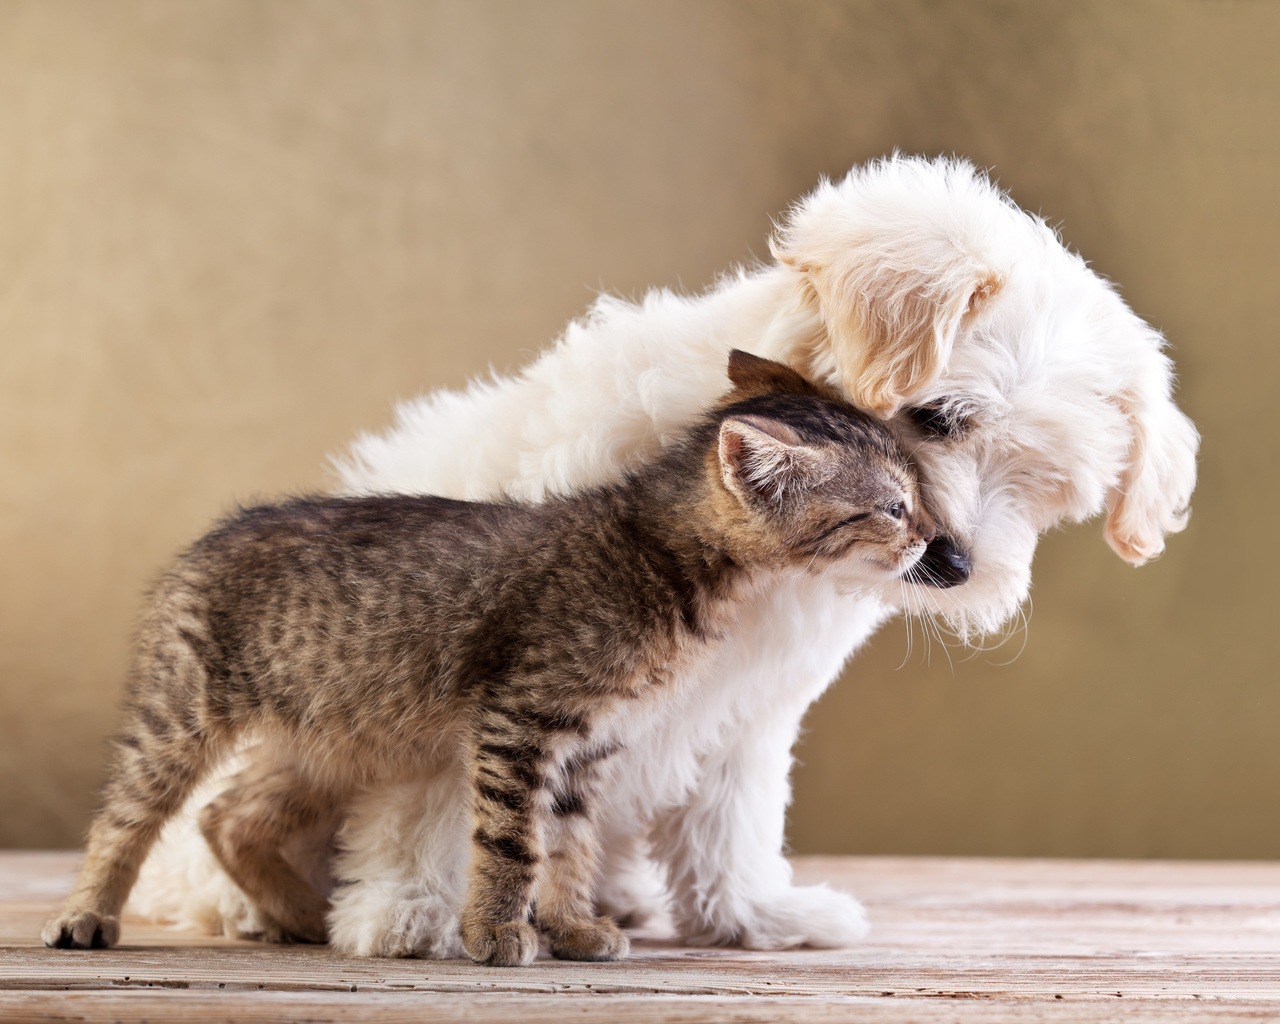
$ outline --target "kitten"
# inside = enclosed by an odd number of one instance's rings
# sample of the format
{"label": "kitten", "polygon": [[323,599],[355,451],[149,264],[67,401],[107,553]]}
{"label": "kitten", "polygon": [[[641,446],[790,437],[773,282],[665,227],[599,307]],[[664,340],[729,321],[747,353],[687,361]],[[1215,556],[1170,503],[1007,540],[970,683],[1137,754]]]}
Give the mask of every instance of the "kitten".
{"label": "kitten", "polygon": [[270,810],[249,835],[221,798],[205,808],[201,828],[229,874],[287,936],[323,942],[325,902],[278,852],[290,832],[334,813],[360,786],[430,770],[447,752],[462,748],[472,788],[474,824],[469,885],[461,920],[464,949],[481,964],[521,965],[534,959],[540,928],[558,958],[607,961],[626,954],[627,938],[611,919],[593,916],[595,797],[603,762],[619,749],[629,708],[676,705],[680,665],[721,638],[752,589],[777,573],[833,573],[855,580],[897,577],[916,563],[935,534],[911,465],[885,428],[783,365],[735,351],[728,362],[733,391],[656,459],[618,483],[536,505],[406,496],[302,499],[241,511],[195,544],[158,583],[144,617],[115,761],[76,886],[42,933],[50,947],[106,947],[119,938],[118,915],[157,831],[237,738],[256,736],[292,763],[292,770],[236,780],[234,801],[262,800]]}

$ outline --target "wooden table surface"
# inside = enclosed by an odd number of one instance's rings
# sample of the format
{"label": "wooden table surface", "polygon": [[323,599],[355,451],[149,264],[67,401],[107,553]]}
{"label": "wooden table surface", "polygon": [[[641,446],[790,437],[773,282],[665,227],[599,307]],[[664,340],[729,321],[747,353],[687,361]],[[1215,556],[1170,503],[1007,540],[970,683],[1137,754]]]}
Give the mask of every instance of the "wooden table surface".
{"label": "wooden table surface", "polygon": [[121,947],[110,951],[46,950],[37,939],[41,923],[69,882],[76,854],[0,852],[0,1021],[389,1021],[552,1022],[603,1019],[619,1024],[643,1021],[1280,1021],[1280,864],[1072,861],[873,857],[796,859],[797,876],[806,881],[825,880],[859,895],[867,905],[874,927],[867,942],[849,950],[767,952],[682,948],[657,938],[637,938],[630,959],[614,964],[581,964],[544,959],[525,969],[492,969],[458,961],[370,960],[339,956],[322,947],[274,947],[210,937],[126,919]]}

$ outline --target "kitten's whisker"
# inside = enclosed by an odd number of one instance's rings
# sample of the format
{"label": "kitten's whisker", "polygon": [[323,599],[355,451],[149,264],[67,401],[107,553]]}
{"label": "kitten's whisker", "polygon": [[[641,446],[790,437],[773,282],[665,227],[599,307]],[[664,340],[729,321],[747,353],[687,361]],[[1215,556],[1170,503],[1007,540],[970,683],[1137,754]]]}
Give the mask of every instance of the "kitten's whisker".
{"label": "kitten's whisker", "polygon": [[898,665],[899,670],[907,664],[911,656],[913,644],[913,631],[912,612],[910,604],[910,594],[905,580],[900,577],[899,582],[903,597],[903,606],[906,631],[906,649],[902,662]]}

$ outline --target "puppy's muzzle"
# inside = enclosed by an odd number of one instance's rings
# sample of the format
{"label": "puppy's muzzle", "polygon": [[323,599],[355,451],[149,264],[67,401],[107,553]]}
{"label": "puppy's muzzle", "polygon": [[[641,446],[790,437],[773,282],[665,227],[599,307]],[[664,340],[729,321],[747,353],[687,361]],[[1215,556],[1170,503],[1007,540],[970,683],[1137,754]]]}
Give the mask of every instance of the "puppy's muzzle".
{"label": "puppy's muzzle", "polygon": [[903,577],[908,581],[940,588],[948,588],[965,583],[971,575],[972,566],[967,554],[950,539],[944,536],[936,536],[928,545],[923,556]]}

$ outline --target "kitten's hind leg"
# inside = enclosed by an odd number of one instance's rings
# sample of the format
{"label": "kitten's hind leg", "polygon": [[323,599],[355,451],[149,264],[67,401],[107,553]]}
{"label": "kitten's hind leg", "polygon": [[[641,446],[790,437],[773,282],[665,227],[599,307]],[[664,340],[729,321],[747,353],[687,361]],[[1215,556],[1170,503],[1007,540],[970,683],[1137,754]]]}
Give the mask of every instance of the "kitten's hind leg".
{"label": "kitten's hind leg", "polygon": [[536,897],[537,921],[548,937],[554,957],[583,961],[608,961],[626,956],[630,949],[627,936],[610,917],[594,915],[593,894],[598,870],[599,842],[596,822],[601,761],[608,751],[599,749],[572,756],[564,767],[551,810],[548,841],[548,866],[540,881]]}
{"label": "kitten's hind leg", "polygon": [[274,926],[261,936],[268,941],[325,942],[327,899],[310,880],[303,877],[285,855],[285,847],[292,838],[331,836],[339,825],[342,802],[335,794],[318,787],[302,770],[290,762],[257,755],[223,792],[201,810],[200,829],[219,863]]}
{"label": "kitten's hind leg", "polygon": [[47,946],[62,948],[109,948],[119,940],[119,914],[148,852],[164,823],[178,808],[208,768],[222,746],[198,726],[187,727],[171,719],[162,698],[137,698],[126,710],[126,723],[116,741],[117,755],[104,794],[103,805],[91,824],[84,858],[72,892],[42,930],[42,938]]}

